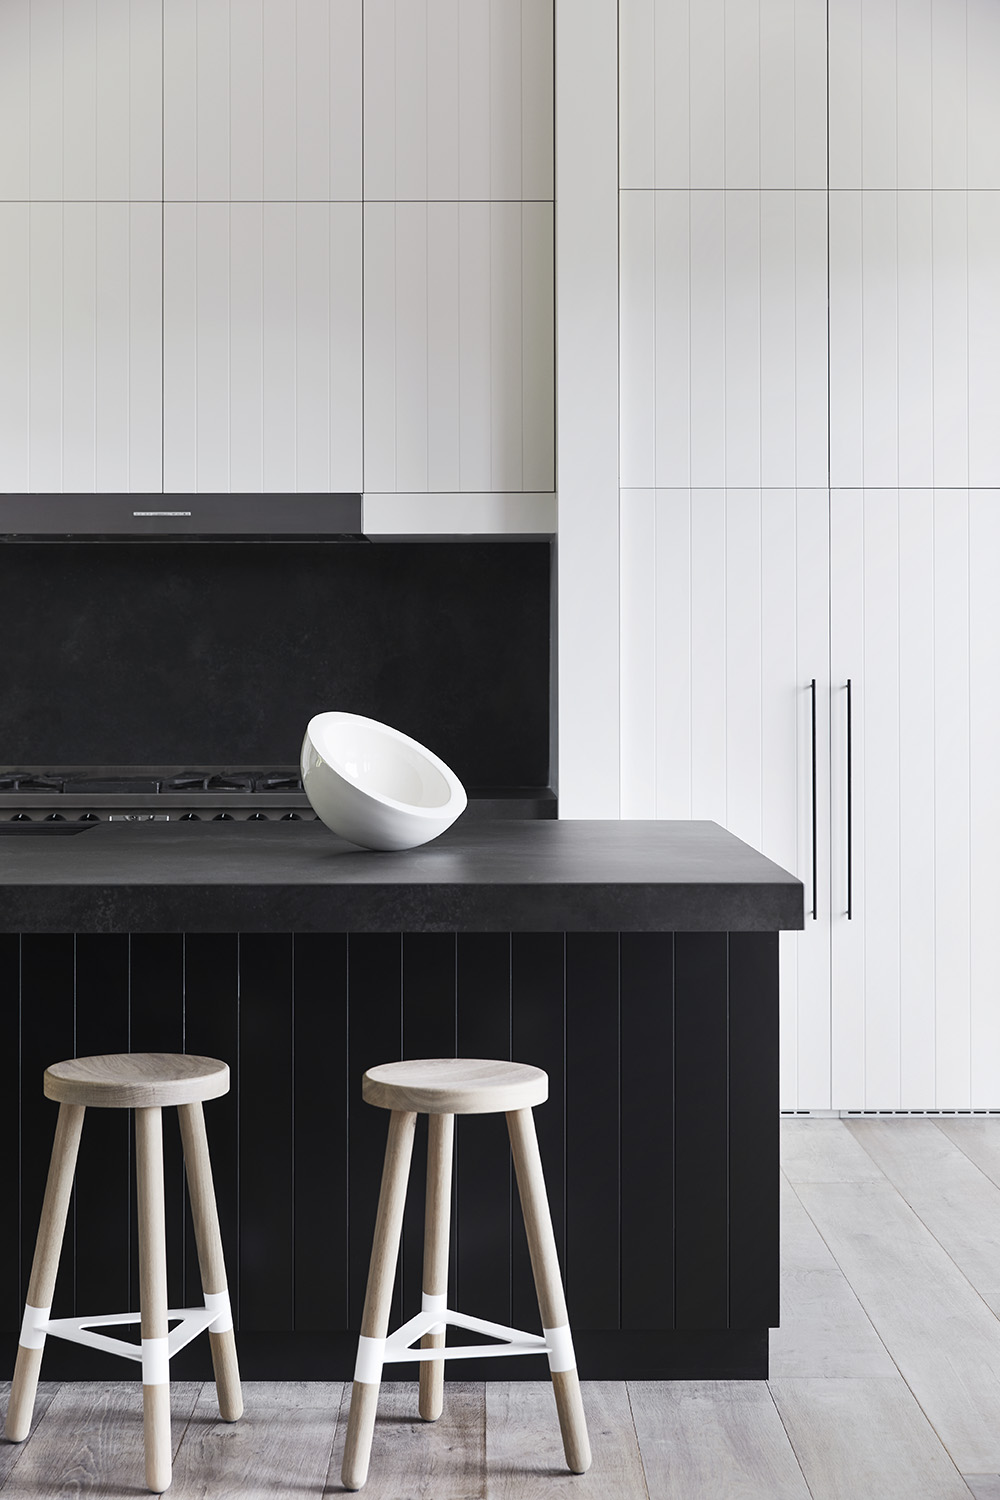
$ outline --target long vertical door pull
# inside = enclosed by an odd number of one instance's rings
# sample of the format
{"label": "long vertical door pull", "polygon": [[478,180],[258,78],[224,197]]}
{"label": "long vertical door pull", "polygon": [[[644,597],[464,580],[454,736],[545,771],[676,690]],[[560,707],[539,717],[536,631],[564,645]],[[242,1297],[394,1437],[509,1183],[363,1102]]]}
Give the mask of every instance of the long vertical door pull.
{"label": "long vertical door pull", "polygon": [[849,678],[846,683],[847,705],[846,713],[847,731],[846,764],[847,796],[846,800],[847,818],[847,906],[846,915],[848,920],[852,920],[852,863],[853,847],[852,788],[852,684]]}
{"label": "long vertical door pull", "polygon": [[816,678],[811,681],[811,781],[812,803],[811,811],[812,855],[812,879],[813,901],[812,916],[814,920],[818,919],[818,862],[817,839],[817,725]]}

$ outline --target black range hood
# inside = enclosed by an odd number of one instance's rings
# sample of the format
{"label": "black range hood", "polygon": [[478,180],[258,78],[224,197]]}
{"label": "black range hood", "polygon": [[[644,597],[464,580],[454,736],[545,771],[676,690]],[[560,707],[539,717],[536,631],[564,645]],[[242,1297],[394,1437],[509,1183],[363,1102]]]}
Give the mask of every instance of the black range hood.
{"label": "black range hood", "polygon": [[129,540],[268,541],[319,539],[326,541],[364,542],[362,495],[353,493],[281,494],[244,494],[219,493],[157,494],[0,494],[0,540],[9,542],[52,540],[101,541]]}

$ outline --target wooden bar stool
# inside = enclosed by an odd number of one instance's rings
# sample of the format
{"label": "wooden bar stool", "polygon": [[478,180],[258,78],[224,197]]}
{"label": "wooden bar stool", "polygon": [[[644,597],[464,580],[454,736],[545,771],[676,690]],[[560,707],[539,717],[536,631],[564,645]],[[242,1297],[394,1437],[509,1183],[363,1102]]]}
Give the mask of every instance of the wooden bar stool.
{"label": "wooden bar stool", "polygon": [[[436,1420],[442,1412],[444,1360],[535,1353],[548,1355],[567,1465],[576,1474],[588,1470],[591,1455],[563,1288],[532,1113],[548,1097],[548,1075],[537,1067],[511,1062],[470,1059],[437,1059],[391,1063],[372,1068],[363,1076],[363,1098],[369,1103],[391,1111],[387,1144],[353,1387],[341,1479],[348,1490],[360,1490],[367,1477],[382,1368],[387,1363],[420,1360],[419,1411],[424,1420]],[[543,1328],[541,1337],[455,1312],[446,1306],[454,1115],[505,1112]],[[429,1115],[422,1311],[389,1336],[387,1329],[417,1113]],[[503,1343],[445,1348],[445,1328],[448,1324],[493,1336]]]}
{"label": "wooden bar stool", "polygon": [[[124,1054],[72,1059],[52,1065],[44,1074],[44,1094],[60,1106],[6,1421],[6,1437],[13,1442],[23,1441],[29,1433],[45,1338],[49,1334],[142,1362],[146,1483],[152,1492],[163,1492],[171,1483],[169,1359],[202,1331],[208,1329],[222,1420],[237,1421],[243,1408],[231,1312],[202,1102],[229,1092],[229,1066],[212,1058],[173,1054]],[[113,1314],[52,1320],[50,1312],[86,1107],[135,1109],[141,1313]],[[177,1107],[204,1295],[203,1308],[168,1310],[161,1112],[164,1107]],[[93,1330],[141,1322],[141,1347]],[[182,1321],[170,1332],[168,1319]]]}

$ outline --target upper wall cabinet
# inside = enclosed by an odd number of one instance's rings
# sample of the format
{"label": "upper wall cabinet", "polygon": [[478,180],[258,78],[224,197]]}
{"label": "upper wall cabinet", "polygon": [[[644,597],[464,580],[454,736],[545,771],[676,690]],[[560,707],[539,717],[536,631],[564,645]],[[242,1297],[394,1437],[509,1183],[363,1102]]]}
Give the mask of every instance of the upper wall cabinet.
{"label": "upper wall cabinet", "polygon": [[75,492],[151,491],[161,489],[161,205],[157,203],[21,203],[0,204],[0,491]]}
{"label": "upper wall cabinet", "polygon": [[161,42],[163,11],[161,0],[32,0],[4,0],[0,7],[0,200],[40,201],[161,200]]}
{"label": "upper wall cabinet", "polygon": [[831,0],[829,21],[830,181],[831,188],[1000,188],[1000,90],[997,86],[996,60],[1000,52],[1000,6],[993,0],[876,0]]}
{"label": "upper wall cabinet", "polygon": [[826,0],[633,0],[620,0],[620,114],[621,186],[625,188],[820,188],[826,186]]}
{"label": "upper wall cabinet", "polygon": [[365,197],[370,200],[551,200],[553,191],[553,0],[367,0],[364,10],[364,73]]}
{"label": "upper wall cabinet", "polygon": [[220,0],[168,0],[164,7],[164,197],[171,201],[317,201],[358,200],[361,196],[361,0]]}
{"label": "upper wall cabinet", "polygon": [[621,195],[620,458],[623,487],[824,486],[827,481],[827,195],[820,191],[631,191]]}
{"label": "upper wall cabinet", "polygon": [[994,487],[1000,484],[1000,438],[996,418],[1000,394],[1000,191],[851,191],[830,194],[830,410],[831,482],[834,487]]}

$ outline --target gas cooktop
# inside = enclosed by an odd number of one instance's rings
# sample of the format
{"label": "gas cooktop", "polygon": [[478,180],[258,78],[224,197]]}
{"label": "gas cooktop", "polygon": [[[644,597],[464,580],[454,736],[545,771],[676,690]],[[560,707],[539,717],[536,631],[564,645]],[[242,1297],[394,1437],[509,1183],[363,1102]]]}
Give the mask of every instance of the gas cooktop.
{"label": "gas cooktop", "polygon": [[53,822],[114,820],[155,821],[239,818],[259,820],[313,818],[296,768],[171,767],[82,767],[72,768],[0,767],[0,820]]}

